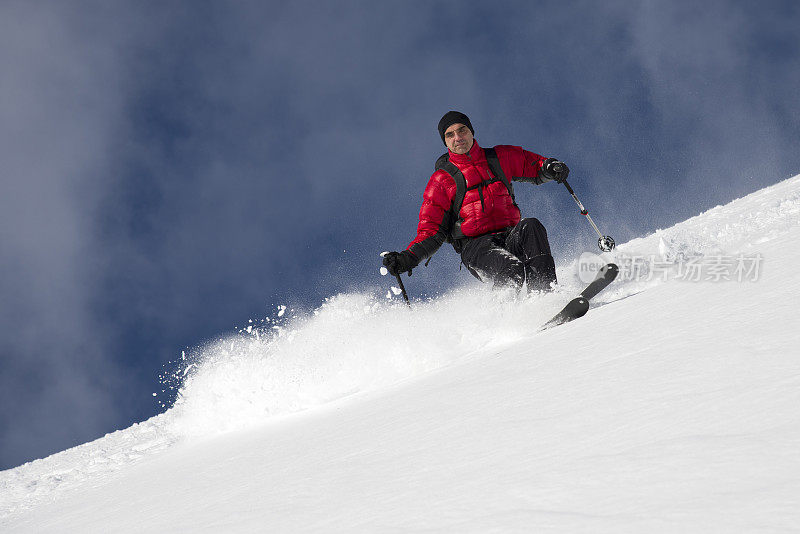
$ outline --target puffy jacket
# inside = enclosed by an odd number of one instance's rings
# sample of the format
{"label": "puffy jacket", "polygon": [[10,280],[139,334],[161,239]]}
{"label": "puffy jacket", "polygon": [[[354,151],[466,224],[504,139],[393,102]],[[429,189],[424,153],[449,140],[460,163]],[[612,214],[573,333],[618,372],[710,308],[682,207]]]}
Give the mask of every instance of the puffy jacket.
{"label": "puffy jacket", "polygon": [[[429,180],[424,192],[416,238],[409,244],[408,249],[421,261],[432,255],[445,242],[454,222],[461,218],[461,230],[466,237],[474,237],[516,225],[520,220],[520,210],[515,204],[505,185],[499,180],[480,188],[469,189],[470,187],[492,178],[484,151],[475,141],[468,154],[456,154],[449,151],[449,159],[463,174],[468,188],[460,210],[456,217],[451,211],[456,191],[456,181],[444,170],[436,170]],[[544,157],[516,146],[499,145],[494,147],[504,173],[510,180],[540,184],[549,181],[539,175]]]}

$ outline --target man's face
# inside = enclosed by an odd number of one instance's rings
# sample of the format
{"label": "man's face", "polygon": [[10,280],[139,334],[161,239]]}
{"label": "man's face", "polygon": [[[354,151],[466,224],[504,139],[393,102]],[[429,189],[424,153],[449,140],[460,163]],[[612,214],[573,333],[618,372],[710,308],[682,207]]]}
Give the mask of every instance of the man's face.
{"label": "man's face", "polygon": [[455,123],[445,130],[445,143],[449,150],[456,154],[467,154],[472,147],[474,140],[473,134],[467,126],[460,123]]}

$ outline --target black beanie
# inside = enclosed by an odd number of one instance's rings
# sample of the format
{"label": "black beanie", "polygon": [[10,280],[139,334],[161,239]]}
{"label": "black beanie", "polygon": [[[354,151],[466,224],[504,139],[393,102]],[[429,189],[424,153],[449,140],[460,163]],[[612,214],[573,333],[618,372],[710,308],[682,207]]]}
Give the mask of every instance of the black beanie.
{"label": "black beanie", "polygon": [[445,132],[451,125],[459,123],[463,124],[468,127],[474,137],[474,130],[468,117],[463,113],[456,111],[449,111],[439,120],[438,129],[442,140],[446,146],[445,137]]}

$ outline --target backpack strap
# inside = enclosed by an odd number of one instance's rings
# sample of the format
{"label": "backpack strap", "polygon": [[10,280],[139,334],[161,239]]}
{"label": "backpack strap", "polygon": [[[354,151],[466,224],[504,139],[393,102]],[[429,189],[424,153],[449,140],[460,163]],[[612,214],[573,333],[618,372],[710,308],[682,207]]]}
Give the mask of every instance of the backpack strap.
{"label": "backpack strap", "polygon": [[463,174],[459,168],[449,160],[449,153],[445,153],[437,159],[435,166],[435,170],[443,170],[449,174],[454,180],[456,187],[456,193],[451,204],[450,209],[444,214],[448,219],[446,227],[449,229],[446,241],[452,243],[457,239],[465,237],[461,231],[458,222],[459,214],[467,189],[466,180]]}
{"label": "backpack strap", "polygon": [[484,152],[490,169],[493,175],[497,178],[499,178],[506,187],[512,200],[513,205],[518,208],[519,208],[515,200],[513,186],[506,176],[503,170],[496,152],[495,148],[484,148]]}

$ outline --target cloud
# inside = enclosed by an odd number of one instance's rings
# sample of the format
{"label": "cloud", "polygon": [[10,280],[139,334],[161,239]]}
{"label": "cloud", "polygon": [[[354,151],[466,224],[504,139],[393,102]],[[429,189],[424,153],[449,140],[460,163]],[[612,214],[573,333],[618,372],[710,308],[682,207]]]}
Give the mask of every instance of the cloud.
{"label": "cloud", "polygon": [[105,337],[93,317],[89,297],[94,279],[91,213],[108,164],[104,154],[118,108],[116,68],[108,49],[95,47],[90,37],[81,32],[80,23],[91,24],[91,15],[83,19],[54,5],[5,3],[0,18],[0,64],[4,65],[0,97],[0,160],[2,168],[2,193],[0,197],[0,242],[3,248],[0,269],[0,347],[3,357],[2,401],[0,405],[0,465],[6,466],[53,451],[53,444],[77,444],[88,435],[101,435],[109,429],[116,402],[111,390],[120,379],[117,367],[107,357]]}

